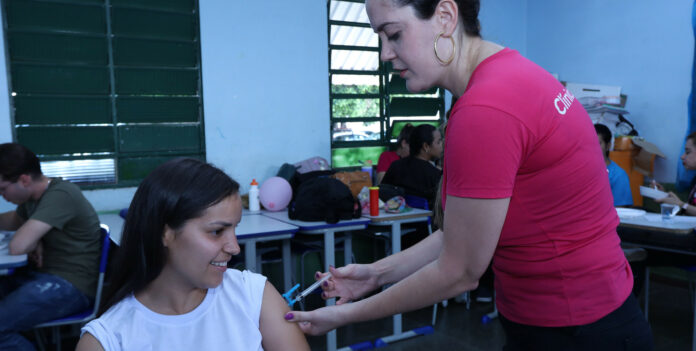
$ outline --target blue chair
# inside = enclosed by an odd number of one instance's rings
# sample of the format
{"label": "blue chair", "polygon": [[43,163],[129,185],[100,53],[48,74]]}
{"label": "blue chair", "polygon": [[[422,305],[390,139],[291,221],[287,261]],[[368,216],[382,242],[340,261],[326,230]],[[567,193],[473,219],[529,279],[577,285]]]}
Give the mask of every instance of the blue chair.
{"label": "blue chair", "polygon": [[85,323],[95,318],[100,305],[104,279],[107,266],[108,255],[110,246],[110,232],[109,227],[105,224],[101,224],[102,245],[97,288],[96,292],[94,305],[82,312],[37,325],[33,328],[36,334],[40,350],[44,350],[42,339],[39,334],[39,328],[51,328],[52,332],[52,342],[56,345],[55,350],[61,351],[61,343],[60,326],[67,325],[73,325]]}

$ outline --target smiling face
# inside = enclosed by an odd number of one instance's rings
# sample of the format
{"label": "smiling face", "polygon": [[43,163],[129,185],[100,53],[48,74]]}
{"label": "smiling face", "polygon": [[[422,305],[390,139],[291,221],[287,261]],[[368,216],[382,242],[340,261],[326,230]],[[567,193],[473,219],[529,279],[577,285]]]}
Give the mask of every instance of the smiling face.
{"label": "smiling face", "polygon": [[687,139],[684,152],[681,156],[682,163],[686,169],[692,170],[696,170],[696,145],[694,145],[694,140],[690,139]]}
{"label": "smiling face", "polygon": [[[400,72],[400,76],[405,79],[407,89],[412,92],[419,92],[430,88],[436,84],[435,78],[439,67],[434,56],[433,41],[438,33],[433,20],[419,20],[411,6],[398,7],[392,0],[367,0],[366,9],[372,28],[379,36],[382,42],[380,57],[382,61],[391,62],[394,69]],[[448,48],[449,39],[440,39],[441,48]],[[443,50],[442,57],[449,57],[450,51]]]}
{"label": "smiling face", "polygon": [[163,237],[163,243],[168,252],[167,262],[162,272],[171,281],[182,286],[203,289],[213,288],[220,285],[227,267],[227,262],[235,255],[239,254],[240,248],[235,235],[235,230],[241,219],[242,204],[239,194],[235,194],[206,209],[200,217],[186,221],[182,227],[175,231],[167,227]]}

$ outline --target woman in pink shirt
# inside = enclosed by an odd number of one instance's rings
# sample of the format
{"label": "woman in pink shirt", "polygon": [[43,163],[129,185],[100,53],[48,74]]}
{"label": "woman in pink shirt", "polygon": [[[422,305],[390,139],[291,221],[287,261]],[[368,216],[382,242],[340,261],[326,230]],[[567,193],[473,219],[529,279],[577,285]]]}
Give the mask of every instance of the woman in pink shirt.
{"label": "woman in pink shirt", "polygon": [[[481,39],[477,0],[366,0],[366,7],[371,25],[381,38],[381,60],[391,62],[413,93],[437,86],[444,87],[458,98],[447,125],[443,169],[442,204],[445,213],[442,229],[409,249],[371,264],[348,266],[330,270],[333,275],[324,288],[324,297],[340,297],[336,305],[308,312],[290,312],[285,316],[310,334],[320,334],[344,324],[374,319],[424,307],[473,289],[491,261],[495,275],[496,302],[507,338],[504,350],[652,350],[653,344],[650,328],[631,292],[633,275],[621,249],[616,229],[619,222],[612,200],[608,177],[592,122],[580,103],[550,74],[515,51]],[[382,292],[353,303],[346,304],[387,283],[396,283]]]}

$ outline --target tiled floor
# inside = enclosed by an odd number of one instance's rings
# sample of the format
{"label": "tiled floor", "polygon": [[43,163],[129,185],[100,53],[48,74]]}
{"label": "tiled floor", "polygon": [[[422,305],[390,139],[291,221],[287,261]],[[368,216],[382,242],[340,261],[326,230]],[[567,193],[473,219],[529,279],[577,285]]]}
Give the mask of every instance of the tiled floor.
{"label": "tiled floor", "polygon": [[[381,349],[387,351],[426,350],[430,351],[441,350],[463,350],[478,351],[501,350],[504,342],[504,333],[497,319],[486,325],[481,323],[481,317],[492,310],[492,305],[473,303],[470,310],[466,310],[464,305],[451,300],[447,308],[438,308],[438,318],[433,334],[413,338],[391,344]],[[650,320],[655,342],[655,351],[668,351],[691,350],[692,316],[691,298],[686,284],[662,279],[653,278],[651,288]],[[338,341],[339,347],[366,341],[372,341],[391,332],[391,318],[376,321],[361,323],[338,329]],[[432,314],[432,307],[404,314],[404,330],[429,325]],[[326,350],[325,337],[308,337],[312,350]],[[77,339],[67,339],[63,346],[64,350],[73,350]],[[309,300],[308,305],[319,306],[318,296],[315,301]]]}

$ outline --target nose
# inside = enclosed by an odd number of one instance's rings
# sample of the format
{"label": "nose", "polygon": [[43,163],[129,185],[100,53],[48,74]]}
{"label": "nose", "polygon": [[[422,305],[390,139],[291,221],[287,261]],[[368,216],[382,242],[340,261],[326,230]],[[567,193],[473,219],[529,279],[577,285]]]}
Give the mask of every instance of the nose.
{"label": "nose", "polygon": [[386,40],[381,41],[383,42],[382,48],[380,54],[380,60],[384,62],[390,61],[396,58],[395,52],[393,50]]}
{"label": "nose", "polygon": [[685,153],[681,155],[680,158],[682,161],[685,160],[686,154]]}
{"label": "nose", "polygon": [[236,236],[234,232],[230,234],[229,238],[223,247],[223,251],[233,256],[238,255],[241,251]]}

